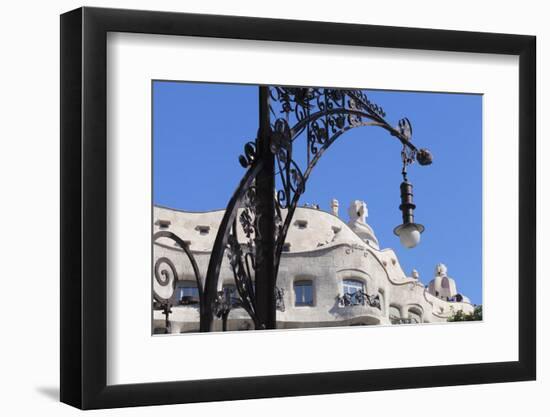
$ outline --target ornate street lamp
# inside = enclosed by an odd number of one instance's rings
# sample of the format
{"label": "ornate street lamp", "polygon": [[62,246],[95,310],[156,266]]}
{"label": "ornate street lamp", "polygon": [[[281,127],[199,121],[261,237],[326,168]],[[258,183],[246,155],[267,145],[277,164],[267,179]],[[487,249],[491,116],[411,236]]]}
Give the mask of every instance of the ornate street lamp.
{"label": "ornate street lamp", "polygon": [[[201,306],[201,331],[211,331],[214,318],[219,275],[224,253],[228,253],[242,305],[251,317],[257,329],[276,327],[277,291],[276,282],[282,251],[293,216],[310,174],[324,152],[347,131],[356,127],[375,126],[383,128],[402,143],[403,170],[406,178],[406,168],[416,160],[421,165],[431,164],[431,154],[425,150],[418,150],[412,143],[412,128],[408,118],[401,119],[395,128],[386,121],[383,109],[370,101],[363,91],[357,90],[322,88],[292,88],[276,86],[260,86],[259,91],[259,130],[256,140],[245,145],[244,154],[238,160],[247,170],[226,209],[217,234],[210,259],[205,282],[204,300]],[[414,223],[412,196],[412,189],[407,186],[402,205],[404,223],[399,230],[402,242],[411,247],[418,242],[423,227]],[[294,158],[294,146],[299,138],[305,138],[306,165],[301,168]],[[239,222],[249,243],[242,245],[237,238],[237,226]]]}
{"label": "ornate street lamp", "polygon": [[[244,154],[239,157],[239,161],[246,171],[226,208],[215,239],[203,288],[200,284],[200,275],[196,272],[200,295],[200,331],[212,331],[214,317],[221,317],[225,324],[229,310],[232,306],[220,298],[218,282],[223,258],[227,255],[234,276],[239,305],[249,314],[256,329],[274,329],[276,324],[276,310],[281,309],[282,293],[275,284],[285,241],[293,216],[310,174],[325,151],[348,130],[359,127],[376,126],[386,130],[402,144],[403,174],[404,181],[401,185],[401,209],[404,223],[394,230],[405,247],[413,247],[418,243],[424,226],[414,223],[412,188],[406,177],[407,167],[416,161],[421,165],[428,165],[433,161],[429,151],[416,148],[412,143],[412,128],[408,119],[402,118],[395,128],[385,120],[386,115],[382,108],[371,102],[363,91],[326,88],[294,88],[275,86],[259,86],[259,129],[256,139],[244,145]],[[294,148],[299,138],[305,138],[305,166],[300,167],[294,158]],[[185,244],[183,249],[191,260],[192,255]],[[245,244],[236,237],[244,233]]]}
{"label": "ornate street lamp", "polygon": [[[402,153],[403,165],[402,175],[403,181],[400,186],[401,196],[401,204],[399,207],[402,213],[402,224],[397,226],[394,230],[394,234],[398,236],[402,245],[407,248],[412,248],[418,245],[425,227],[421,224],[414,223],[414,210],[416,206],[413,202],[413,185],[407,180],[407,167],[410,163],[410,156],[405,149]],[[425,149],[421,149],[416,154],[416,158],[420,165],[430,165],[433,159],[431,153]]]}

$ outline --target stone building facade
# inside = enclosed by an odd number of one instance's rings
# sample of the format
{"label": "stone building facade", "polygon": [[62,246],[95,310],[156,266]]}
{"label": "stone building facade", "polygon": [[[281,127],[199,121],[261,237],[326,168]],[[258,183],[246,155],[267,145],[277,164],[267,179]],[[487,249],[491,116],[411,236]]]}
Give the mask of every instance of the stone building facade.
{"label": "stone building facade", "polygon": [[[277,328],[285,329],[292,328],[362,325],[380,325],[443,322],[456,311],[473,312],[474,308],[466,296],[458,293],[455,281],[447,275],[447,267],[441,264],[436,265],[434,277],[427,287],[420,282],[418,273],[414,270],[408,275],[403,270],[393,249],[380,249],[378,239],[367,221],[368,211],[365,202],[355,201],[349,206],[347,222],[339,217],[338,202],[333,199],[330,212],[321,211],[317,206],[297,208],[288,235],[281,261],[277,282],[281,297],[277,313]],[[158,240],[153,247],[154,264],[160,257],[172,260],[178,278],[172,295],[168,286],[160,286],[153,276],[153,289],[169,298],[172,306],[169,318],[169,333],[198,332],[199,312],[196,302],[198,292],[191,264],[174,241]],[[156,206],[154,210],[154,231],[167,230],[179,236],[189,245],[202,276],[206,274],[211,249],[224,211],[188,212]],[[237,308],[229,312],[227,330],[247,330],[253,328],[251,320],[243,309]],[[227,258],[223,260],[218,289],[230,295],[236,294],[233,274]],[[166,331],[163,311],[153,309],[153,327],[158,334]],[[218,319],[215,329],[222,329]],[[246,241],[244,234],[238,240]]]}

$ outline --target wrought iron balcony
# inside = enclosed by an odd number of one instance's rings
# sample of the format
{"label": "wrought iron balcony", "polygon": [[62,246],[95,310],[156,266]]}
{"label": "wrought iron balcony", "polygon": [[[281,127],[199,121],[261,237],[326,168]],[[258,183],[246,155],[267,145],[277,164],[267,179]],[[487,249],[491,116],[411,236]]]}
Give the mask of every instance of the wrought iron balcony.
{"label": "wrought iron balcony", "polygon": [[181,305],[192,305],[199,306],[200,302],[200,300],[198,296],[193,296],[187,295],[189,296],[182,296],[178,303]]}
{"label": "wrought iron balcony", "polygon": [[340,307],[357,306],[361,305],[364,306],[368,306],[372,307],[377,308],[381,311],[381,303],[379,294],[374,295],[370,295],[363,291],[359,290],[352,293],[346,293],[342,295],[337,296]]}
{"label": "wrought iron balcony", "polygon": [[395,325],[400,324],[416,324],[420,322],[415,318],[401,318],[393,316],[390,316],[390,322]]}

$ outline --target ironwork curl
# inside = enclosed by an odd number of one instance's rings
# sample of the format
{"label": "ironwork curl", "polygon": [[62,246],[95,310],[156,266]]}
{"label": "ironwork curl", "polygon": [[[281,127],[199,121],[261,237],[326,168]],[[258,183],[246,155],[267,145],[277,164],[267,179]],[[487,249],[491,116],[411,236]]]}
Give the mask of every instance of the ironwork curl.
{"label": "ironwork curl", "polygon": [[250,141],[245,144],[244,149],[244,154],[240,155],[239,158],[239,162],[243,168],[246,168],[253,164],[257,157],[256,148],[256,146],[254,142]]}
{"label": "ironwork curl", "polygon": [[285,306],[284,299],[284,295],[285,291],[283,288],[275,287],[275,291],[276,307],[278,311],[284,312],[286,308]]}
{"label": "ironwork curl", "polygon": [[[321,88],[291,88],[276,86],[269,88],[272,101],[271,112],[276,118],[272,124],[271,150],[275,157],[280,185],[276,191],[276,227],[275,272],[278,270],[284,242],[300,197],[305,191],[305,185],[313,169],[325,151],[345,132],[356,127],[375,126],[383,128],[398,139],[403,145],[402,155],[405,173],[408,165],[414,163],[418,151],[412,143],[412,125],[407,118],[400,119],[395,128],[385,120],[386,114],[382,108],[368,99],[366,93],[360,90]],[[293,157],[294,142],[304,134],[306,141],[306,161],[304,170],[300,167]],[[420,161],[426,162],[428,158],[424,152]],[[283,220],[283,210],[287,210]]]}
{"label": "ironwork curl", "polygon": [[[170,272],[172,275],[172,280],[174,287],[177,280],[178,280],[178,276],[174,265],[170,259],[165,257],[159,257],[155,263],[154,270],[154,275],[156,280],[159,285],[164,286],[169,285],[170,281]],[[161,265],[167,264],[170,271],[165,269],[161,269]]]}
{"label": "ironwork curl", "polygon": [[375,294],[369,295],[364,291],[358,290],[352,293],[346,293],[342,295],[338,295],[337,298],[339,305],[343,307],[362,305],[363,306],[367,305],[374,308],[381,310],[381,302],[379,294],[373,295]]}
{"label": "ironwork curl", "polygon": [[[172,240],[177,243],[187,257],[191,264],[197,285],[199,296],[199,302],[201,306],[203,303],[203,294],[204,290],[201,275],[196,261],[193,254],[190,250],[188,244],[182,239],[174,233],[169,231],[159,231],[153,235],[153,244],[162,238],[167,238]],[[174,263],[168,257],[161,257],[155,262],[154,269],[154,275],[157,282],[162,286],[167,286],[169,283],[169,274],[167,270],[160,269],[162,264],[167,264],[169,267],[174,278],[172,281],[173,284],[172,295],[175,288],[178,277]],[[161,304],[167,304],[171,297],[163,297],[154,291],[153,292],[153,298]]]}
{"label": "ironwork curl", "polygon": [[[260,326],[256,312],[256,304],[254,283],[253,278],[253,274],[255,263],[252,244],[250,243],[243,245],[237,240],[237,224],[235,219],[228,241],[227,254],[234,277],[236,287],[239,297],[237,304],[245,310],[251,318],[258,329]],[[215,312],[219,310],[220,301],[218,296],[212,307]]]}

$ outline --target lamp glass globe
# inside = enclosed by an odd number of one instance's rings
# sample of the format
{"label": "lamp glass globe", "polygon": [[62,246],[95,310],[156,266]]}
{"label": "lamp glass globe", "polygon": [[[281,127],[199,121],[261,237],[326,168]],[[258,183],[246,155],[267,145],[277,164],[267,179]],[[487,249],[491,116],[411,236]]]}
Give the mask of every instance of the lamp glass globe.
{"label": "lamp glass globe", "polygon": [[417,227],[411,224],[406,226],[402,228],[399,234],[400,242],[404,247],[409,248],[414,248],[420,242],[421,234]]}

